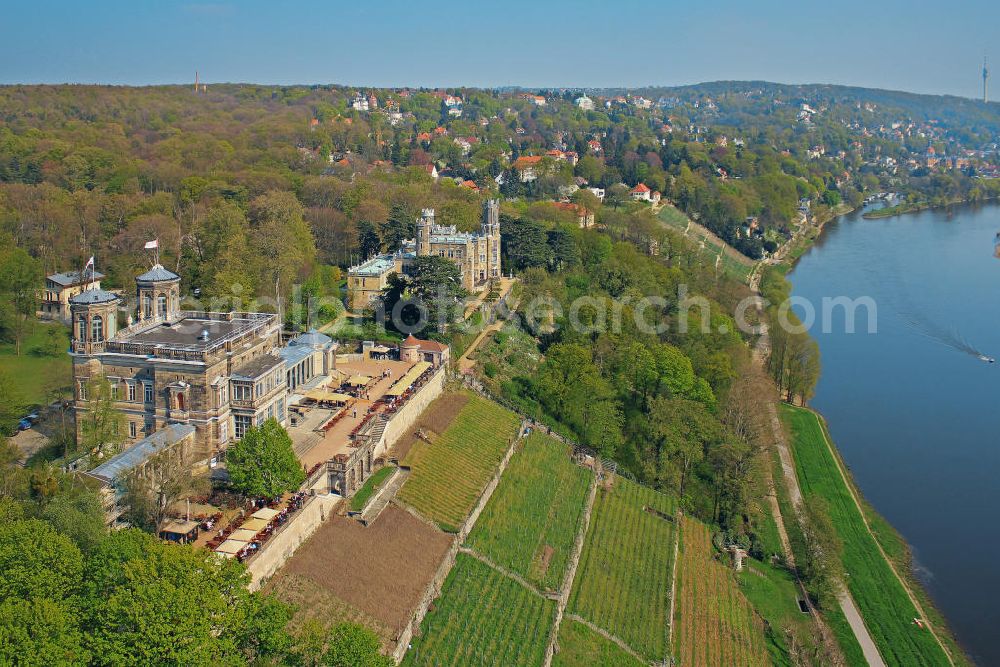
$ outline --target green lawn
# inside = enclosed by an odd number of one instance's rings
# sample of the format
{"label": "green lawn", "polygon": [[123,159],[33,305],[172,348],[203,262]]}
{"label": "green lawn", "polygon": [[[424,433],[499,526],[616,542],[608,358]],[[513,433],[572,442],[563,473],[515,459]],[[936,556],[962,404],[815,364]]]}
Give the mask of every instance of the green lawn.
{"label": "green lawn", "polygon": [[816,414],[804,409],[782,405],[782,417],[792,432],[797,474],[804,494],[818,494],[826,500],[832,520],[843,543],[843,563],[848,576],[848,587],[883,658],[888,665],[948,665],[947,658],[929,631],[917,627],[913,620],[918,614],[867,529],[828,447],[822,426]]}
{"label": "green lawn", "polygon": [[[674,543],[677,533],[673,517],[676,505],[673,498],[616,476],[610,490],[599,488],[568,609],[623,640],[637,652],[652,661],[664,660],[668,652],[666,637],[669,623],[669,598],[673,568]],[[645,510],[649,507],[669,518]]]}
{"label": "green lawn", "polygon": [[580,667],[585,665],[595,667],[644,667],[645,663],[640,661],[613,642],[605,638],[584,624],[569,618],[564,618],[559,628],[559,652],[555,654],[552,663],[554,667]]}
{"label": "green lawn", "polygon": [[468,540],[469,545],[498,564],[520,574],[544,589],[557,590],[562,583],[578,530],[592,473],[572,463],[567,446],[548,436],[533,432],[525,441],[523,448],[514,455],[499,484],[478,520]]}
{"label": "green lawn", "polygon": [[555,602],[544,598],[471,556],[461,552],[443,587],[441,596],[422,623],[419,636],[415,638],[402,664],[410,666],[473,665],[537,666],[542,664],[550,630],[554,621]]}
{"label": "green lawn", "polygon": [[788,641],[783,630],[789,629],[794,632],[797,640],[810,646],[813,632],[814,624],[810,616],[801,611],[798,604],[800,593],[793,576],[788,571],[760,561],[751,560],[738,578],[742,592],[756,610],[768,623],[767,632],[768,648],[773,665],[793,665],[788,653]]}
{"label": "green lawn", "polygon": [[72,390],[72,364],[67,352],[69,345],[67,329],[61,324],[37,322],[22,343],[20,356],[15,354],[15,346],[12,342],[0,344],[0,372],[8,377],[9,382],[4,385],[13,387],[13,394],[3,398],[12,401],[18,410],[25,412],[30,408],[50,403],[61,393],[68,398]]}
{"label": "green lawn", "polygon": [[370,499],[396,469],[395,466],[385,466],[377,471],[369,477],[358,491],[351,497],[350,508],[353,511],[361,511]]}
{"label": "green lawn", "polygon": [[468,401],[446,430],[430,445],[422,445],[418,456],[408,455],[406,463],[412,462],[412,472],[397,496],[429,519],[436,522],[445,530],[455,530],[469,514],[519,429],[519,419],[515,414],[492,402],[470,393]]}

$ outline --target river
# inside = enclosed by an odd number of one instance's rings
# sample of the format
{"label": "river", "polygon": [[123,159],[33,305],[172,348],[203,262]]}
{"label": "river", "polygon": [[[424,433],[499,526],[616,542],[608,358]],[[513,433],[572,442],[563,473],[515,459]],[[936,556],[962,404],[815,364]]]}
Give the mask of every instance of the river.
{"label": "river", "polygon": [[[1000,260],[993,257],[993,237],[1000,228],[1000,205],[922,211],[893,218],[864,220],[858,211],[828,224],[818,242],[803,256],[790,276],[794,295],[814,303],[818,319],[811,331],[821,349],[823,370],[811,405],[825,415],[835,442],[867,499],[907,539],[913,550],[916,570],[962,643],[978,664],[1000,665],[998,597],[1000,593],[1000,437],[1000,363],[988,364],[941,341],[961,337],[987,354],[1000,357]],[[877,334],[868,334],[864,309],[860,309],[854,334],[846,333],[843,314],[833,317],[827,334],[821,325],[822,298],[871,296],[877,307]]]}

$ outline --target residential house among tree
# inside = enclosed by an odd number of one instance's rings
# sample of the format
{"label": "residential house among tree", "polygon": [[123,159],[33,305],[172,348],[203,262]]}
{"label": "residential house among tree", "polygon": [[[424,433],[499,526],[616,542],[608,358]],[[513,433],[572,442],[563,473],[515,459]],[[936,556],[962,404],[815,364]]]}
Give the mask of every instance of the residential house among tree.
{"label": "residential house among tree", "polygon": [[70,299],[86,289],[101,287],[101,281],[105,275],[88,268],[85,272],[76,271],[57,273],[47,276],[44,290],[42,295],[39,316],[45,319],[61,320],[69,323],[70,313]]}

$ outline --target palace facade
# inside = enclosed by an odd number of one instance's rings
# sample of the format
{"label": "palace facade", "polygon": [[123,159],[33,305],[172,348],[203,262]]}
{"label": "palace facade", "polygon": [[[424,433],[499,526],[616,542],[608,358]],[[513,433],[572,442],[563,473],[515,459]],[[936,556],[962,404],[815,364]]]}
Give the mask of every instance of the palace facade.
{"label": "palace facade", "polygon": [[180,310],[180,277],[158,265],[136,278],[137,307],[133,324],[117,329],[120,296],[97,287],[83,291],[69,299],[73,326],[71,349],[75,390],[74,406],[78,438],[82,436],[89,403],[88,388],[93,378],[103,376],[112,383],[115,408],[125,416],[126,448],[171,425],[190,425],[194,430],[190,445],[192,461],[208,460],[249,427],[272,417],[285,424],[288,374],[280,349],[278,315],[267,313],[215,313]]}

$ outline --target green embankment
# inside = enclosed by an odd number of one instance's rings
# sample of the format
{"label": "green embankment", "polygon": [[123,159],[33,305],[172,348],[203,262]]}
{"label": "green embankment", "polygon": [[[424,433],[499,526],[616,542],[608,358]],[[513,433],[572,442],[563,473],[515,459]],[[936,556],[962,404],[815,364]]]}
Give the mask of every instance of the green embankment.
{"label": "green embankment", "polygon": [[887,666],[948,665],[948,659],[929,630],[919,628],[914,621],[919,615],[904,589],[880,551],[876,542],[869,531],[831,452],[818,416],[809,410],[782,405],[782,418],[791,429],[797,474],[803,493],[821,496],[827,503],[832,521],[843,544],[843,564],[848,575],[847,585],[863,616],[867,627]]}
{"label": "green embankment", "polygon": [[353,511],[361,511],[369,500],[393,472],[396,468],[393,466],[385,466],[377,471],[366,480],[362,487],[352,497],[350,503],[350,509]]}

